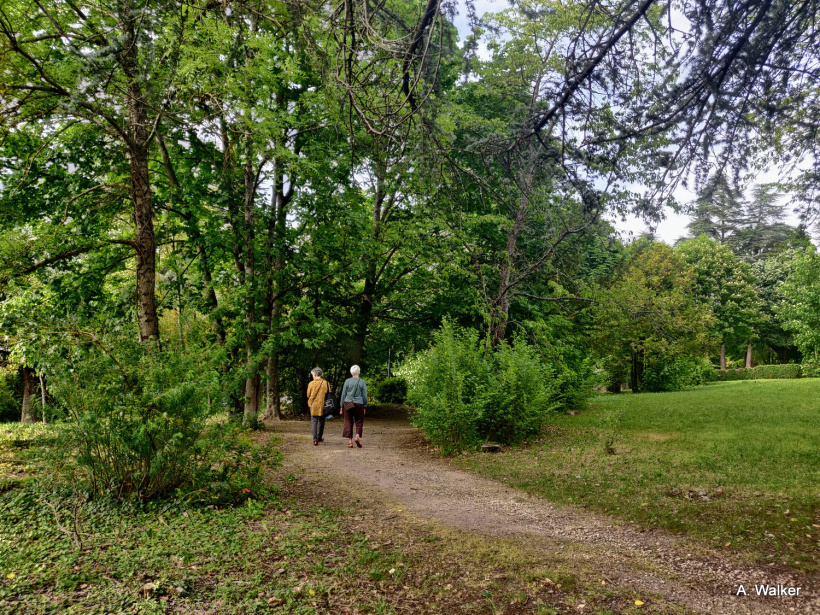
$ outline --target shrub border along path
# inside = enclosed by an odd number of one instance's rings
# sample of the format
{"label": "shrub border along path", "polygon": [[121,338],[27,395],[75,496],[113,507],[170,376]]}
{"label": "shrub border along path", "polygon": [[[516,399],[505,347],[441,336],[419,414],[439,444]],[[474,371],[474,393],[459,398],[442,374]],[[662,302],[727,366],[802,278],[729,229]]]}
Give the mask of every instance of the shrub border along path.
{"label": "shrub border along path", "polygon": [[[512,559],[574,575],[573,586],[584,588],[606,587],[618,603],[610,612],[631,613],[636,600],[642,603],[640,612],[664,612],[674,609],[732,615],[740,613],[820,613],[817,574],[797,572],[781,566],[758,567],[736,556],[713,550],[709,546],[661,531],[644,531],[570,506],[560,506],[455,468],[448,462],[430,454],[416,431],[403,419],[378,420],[369,415],[366,425],[364,450],[348,449],[340,437],[326,434],[327,443],[315,448],[311,445],[308,424],[294,420],[270,425],[285,439],[286,469],[311,496],[366,509],[370,519],[390,519],[389,527],[404,528],[426,524],[443,529],[450,543],[466,545],[479,541],[490,549],[495,545],[518,554]],[[802,586],[801,598],[734,597],[739,583],[748,587],[762,583]],[[521,576],[521,568],[510,570],[511,579]],[[360,531],[368,531],[364,514],[361,519]],[[342,426],[329,424],[329,434]]]}

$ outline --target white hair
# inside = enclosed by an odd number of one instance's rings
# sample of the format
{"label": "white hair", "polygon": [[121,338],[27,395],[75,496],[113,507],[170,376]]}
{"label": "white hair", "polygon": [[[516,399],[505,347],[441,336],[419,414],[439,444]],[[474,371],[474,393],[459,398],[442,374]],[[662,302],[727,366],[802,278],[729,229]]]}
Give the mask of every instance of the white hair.
{"label": "white hair", "polygon": [[317,367],[316,367],[311,370],[311,374],[321,377],[321,376],[323,372],[321,368]]}
{"label": "white hair", "polygon": [[351,375],[356,377],[359,376],[361,371],[358,365],[353,365],[350,369],[350,371]]}

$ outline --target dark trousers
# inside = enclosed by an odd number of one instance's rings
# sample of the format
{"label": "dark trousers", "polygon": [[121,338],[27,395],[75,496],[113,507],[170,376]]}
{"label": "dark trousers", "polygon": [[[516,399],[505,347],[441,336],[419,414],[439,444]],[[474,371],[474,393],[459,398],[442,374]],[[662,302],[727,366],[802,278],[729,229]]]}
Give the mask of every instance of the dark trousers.
{"label": "dark trousers", "polygon": [[321,441],[323,434],[325,425],[326,417],[324,416],[311,416],[312,429],[313,441]]}
{"label": "dark trousers", "polygon": [[360,404],[354,404],[354,408],[351,410],[344,410],[344,419],[343,438],[347,438],[349,439],[353,437],[353,425],[355,420],[355,432],[358,437],[362,437],[363,424],[365,413],[365,407]]}

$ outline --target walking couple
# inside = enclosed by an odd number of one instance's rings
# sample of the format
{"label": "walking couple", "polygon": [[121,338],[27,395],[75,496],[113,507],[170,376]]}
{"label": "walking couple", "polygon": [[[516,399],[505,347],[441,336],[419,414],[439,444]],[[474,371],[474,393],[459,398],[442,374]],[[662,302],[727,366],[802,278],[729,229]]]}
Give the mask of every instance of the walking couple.
{"label": "walking couple", "polygon": [[[361,442],[364,418],[366,413],[367,397],[367,387],[365,381],[360,378],[360,367],[355,365],[350,368],[351,378],[345,380],[339,402],[344,420],[343,437],[348,439],[347,447],[352,448],[355,442],[357,447],[362,448]],[[307,394],[311,417],[313,441],[314,447],[324,440],[323,435],[326,417],[326,400],[332,400],[329,383],[322,378],[322,370],[317,367],[311,370],[313,381],[308,385]],[[355,440],[354,439],[354,424],[355,426]]]}

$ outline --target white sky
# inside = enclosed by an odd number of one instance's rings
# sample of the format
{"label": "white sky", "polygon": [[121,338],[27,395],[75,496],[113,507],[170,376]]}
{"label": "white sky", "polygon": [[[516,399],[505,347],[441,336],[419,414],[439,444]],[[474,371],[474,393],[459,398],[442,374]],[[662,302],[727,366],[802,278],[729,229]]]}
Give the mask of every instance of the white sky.
{"label": "white sky", "polygon": [[[657,238],[669,244],[673,244],[678,239],[687,235],[687,225],[691,220],[690,216],[680,214],[668,207],[663,209],[664,219],[655,226],[655,234]],[[649,230],[649,226],[643,220],[636,216],[629,216],[623,220],[619,217],[611,216],[610,220],[624,240],[635,238]],[[480,16],[487,12],[498,12],[510,6],[507,0],[475,0],[476,13]],[[466,10],[463,0],[458,0],[459,12],[454,21],[463,42],[470,31]],[[695,200],[695,193],[680,186],[675,192],[675,198],[682,206]],[[760,175],[762,183],[775,182],[778,178],[776,172],[771,171]],[[797,226],[798,218],[793,212],[788,211],[784,222]],[[479,48],[479,55],[483,55],[483,50]]]}

